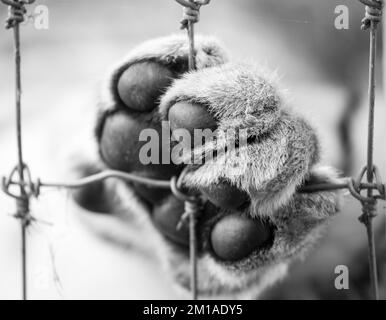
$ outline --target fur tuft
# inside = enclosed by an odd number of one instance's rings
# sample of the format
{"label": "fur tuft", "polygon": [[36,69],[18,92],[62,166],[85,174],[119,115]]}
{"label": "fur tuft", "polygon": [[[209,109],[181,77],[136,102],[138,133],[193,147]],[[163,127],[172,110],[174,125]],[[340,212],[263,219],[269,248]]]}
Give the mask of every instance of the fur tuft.
{"label": "fur tuft", "polygon": [[269,131],[277,122],[280,116],[280,106],[281,102],[280,95],[276,88],[276,80],[270,76],[262,69],[254,65],[236,64],[228,63],[220,66],[186,74],[182,79],[176,80],[174,84],[162,98],[160,106],[160,112],[163,119],[167,119],[169,110],[171,106],[180,101],[185,101],[200,104],[207,107],[209,111],[218,122],[220,130],[235,129],[247,129],[250,136],[259,136]]}

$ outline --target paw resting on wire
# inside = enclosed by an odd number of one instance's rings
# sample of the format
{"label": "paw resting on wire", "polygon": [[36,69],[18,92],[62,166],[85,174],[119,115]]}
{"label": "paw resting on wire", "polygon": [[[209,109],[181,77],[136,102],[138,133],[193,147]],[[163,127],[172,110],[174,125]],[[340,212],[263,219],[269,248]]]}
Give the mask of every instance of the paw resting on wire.
{"label": "paw resting on wire", "polygon": [[[229,63],[224,50],[214,39],[197,36],[196,41],[197,71],[188,72],[188,48],[185,37],[172,36],[147,42],[135,49],[111,72],[106,85],[106,95],[100,100],[96,132],[100,156],[103,166],[157,179],[169,179],[180,174],[186,165],[191,169],[182,183],[185,189],[201,194],[204,202],[198,223],[198,288],[200,296],[255,297],[267,287],[285,275],[289,263],[302,255],[316,240],[320,232],[337,210],[337,194],[331,191],[300,195],[296,190],[311,181],[330,182],[335,180],[334,172],[320,165],[318,139],[312,127],[300,116],[291,111],[282,99],[277,83],[271,73],[255,65]],[[99,203],[103,199],[120,199],[114,203],[105,201],[100,210],[93,207],[92,211],[106,211],[110,214],[121,210],[130,215],[130,224],[140,221],[135,228],[148,234],[139,238],[149,238],[151,233],[157,240],[153,242],[152,253],[159,253],[177,284],[189,290],[190,271],[188,250],[189,232],[187,227],[177,228],[184,212],[184,204],[169,191],[117,182],[121,188],[106,186],[94,187],[87,195],[89,203]],[[142,132],[149,129],[159,137],[159,150],[153,163],[143,163],[140,159],[141,148],[149,141],[139,138]],[[185,152],[170,154],[180,140],[182,133],[195,134],[198,129],[211,131],[208,141],[201,136],[198,144],[183,145]],[[146,215],[131,198],[133,192],[146,209]],[[162,126],[162,120],[169,124],[168,132],[173,138],[169,139]],[[173,162],[163,163],[164,154],[169,154]],[[111,229],[109,238],[115,234]]]}
{"label": "paw resting on wire", "polygon": [[[210,283],[208,290],[228,291],[237,295],[248,292],[257,295],[263,290],[269,275],[274,282],[281,276],[289,262],[301,256],[311,247],[329,220],[337,211],[337,195],[333,192],[323,192],[312,194],[301,194],[296,192],[300,187],[312,181],[331,182],[335,180],[334,171],[319,164],[319,144],[315,131],[305,120],[285,105],[271,72],[253,64],[227,64],[190,73],[175,82],[162,98],[160,107],[161,119],[168,119],[175,132],[182,127],[191,131],[205,127],[217,131],[216,138],[196,147],[192,147],[191,152],[181,156],[186,163],[192,163],[193,170],[185,177],[185,186],[204,194],[211,208],[201,220],[201,241],[203,245],[200,265],[210,276],[203,281]],[[236,143],[232,145],[233,133],[236,132]],[[243,130],[244,144],[241,137]]]}

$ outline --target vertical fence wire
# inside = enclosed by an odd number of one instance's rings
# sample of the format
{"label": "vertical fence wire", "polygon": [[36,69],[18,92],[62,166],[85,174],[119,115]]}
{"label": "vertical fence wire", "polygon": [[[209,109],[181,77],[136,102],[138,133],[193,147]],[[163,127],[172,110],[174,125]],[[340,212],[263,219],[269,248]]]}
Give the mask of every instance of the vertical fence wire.
{"label": "vertical fence wire", "polygon": [[194,70],[196,69],[195,52],[194,32],[194,24],[191,20],[190,22],[189,20],[187,28],[189,44],[189,51],[188,64],[189,70]]}
{"label": "vertical fence wire", "polygon": [[[20,27],[18,23],[13,26],[14,33],[15,55],[15,59],[16,91],[15,89],[16,95],[15,97],[16,101],[15,107],[16,113],[16,125],[17,145],[18,169],[19,181],[24,185],[24,168],[22,142],[22,131],[21,96],[22,92],[21,83],[21,70]],[[27,243],[26,236],[27,238],[26,230],[28,226],[25,219],[28,214],[28,205],[24,207],[19,203],[17,213],[20,219],[21,229],[21,239],[22,243],[21,248],[22,270],[22,294],[23,300],[27,300]],[[20,194],[21,200],[16,201],[27,201],[28,197],[23,185],[20,185]]]}
{"label": "vertical fence wire", "polygon": [[[376,52],[376,23],[372,20],[370,30],[370,47],[369,70],[369,102],[368,135],[367,158],[367,179],[369,183],[372,183],[374,179],[374,164],[373,160],[374,146],[374,126],[375,104],[375,74]],[[373,220],[375,209],[375,205],[364,212],[367,216],[365,222],[368,236],[369,250],[369,255],[370,275],[372,284],[373,296],[377,301],[379,298],[378,281],[375,245],[373,225]],[[373,189],[368,188],[367,195],[370,200],[373,196]]]}
{"label": "vertical fence wire", "polygon": [[[374,162],[374,131],[376,84],[375,72],[376,68],[377,31],[377,27],[381,20],[383,5],[383,0],[364,1],[360,0],[361,2],[366,4],[366,15],[362,22],[362,29],[365,30],[370,29],[369,74],[368,101],[369,106],[368,113],[367,157],[366,177],[369,184],[374,182],[375,169]],[[367,201],[362,201],[363,210],[363,214],[360,218],[360,221],[365,224],[367,232],[368,244],[368,254],[370,274],[370,278],[372,286],[372,292],[374,300],[379,300],[378,276],[377,269],[376,252],[374,235],[373,220],[376,215],[376,206],[377,202],[374,196],[374,190],[370,188],[367,191]]]}
{"label": "vertical fence wire", "polygon": [[[191,276],[191,286],[190,284],[192,295],[192,300],[197,300],[198,296],[197,289],[198,280],[197,267],[197,250],[196,227],[196,218],[195,213],[191,213],[189,218],[189,222],[190,252]],[[194,23],[189,20],[187,28],[189,43],[189,70],[195,70],[196,68],[195,54],[194,31]]]}

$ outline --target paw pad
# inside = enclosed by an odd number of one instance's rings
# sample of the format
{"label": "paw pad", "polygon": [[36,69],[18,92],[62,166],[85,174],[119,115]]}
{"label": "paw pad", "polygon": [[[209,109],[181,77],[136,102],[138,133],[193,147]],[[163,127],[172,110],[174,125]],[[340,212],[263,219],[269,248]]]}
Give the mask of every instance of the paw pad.
{"label": "paw pad", "polygon": [[176,76],[170,69],[158,63],[149,61],[151,62],[143,62],[135,64],[129,67],[120,77],[117,84],[117,88],[119,96],[123,103],[129,108],[135,111],[142,112],[148,112],[154,109],[157,105],[159,98],[166,90]]}

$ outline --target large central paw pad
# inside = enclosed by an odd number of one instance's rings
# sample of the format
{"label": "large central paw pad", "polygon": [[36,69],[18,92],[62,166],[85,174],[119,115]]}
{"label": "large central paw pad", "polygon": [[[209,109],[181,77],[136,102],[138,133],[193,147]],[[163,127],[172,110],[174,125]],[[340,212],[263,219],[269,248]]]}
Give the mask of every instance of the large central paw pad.
{"label": "large central paw pad", "polygon": [[[248,291],[257,294],[274,280],[282,276],[289,260],[299,255],[313,243],[320,229],[337,210],[335,193],[298,194],[297,189],[315,175],[319,180],[328,181],[334,178],[334,174],[318,165],[319,157],[318,141],[313,129],[300,117],[284,106],[275,81],[268,73],[254,66],[227,63],[222,49],[216,42],[200,37],[197,42],[197,72],[187,72],[187,48],[184,38],[172,38],[148,43],[138,48],[114,70],[109,83],[109,95],[102,105],[97,126],[97,135],[101,158],[108,167],[156,179],[169,179],[180,174],[185,165],[191,169],[182,183],[186,191],[198,193],[205,202],[198,222],[199,274],[199,290],[205,294],[239,294]],[[134,184],[132,188],[149,208],[153,223],[174,250],[170,251],[167,258],[171,266],[170,270],[181,285],[188,287],[189,272],[187,248],[189,241],[188,227],[177,228],[184,210],[184,204],[172,195],[170,191]]]}

